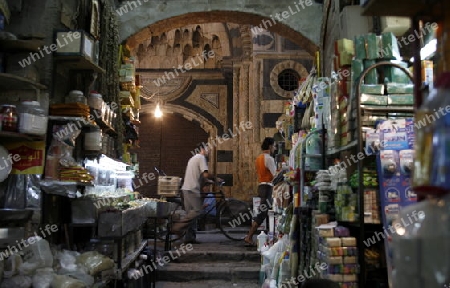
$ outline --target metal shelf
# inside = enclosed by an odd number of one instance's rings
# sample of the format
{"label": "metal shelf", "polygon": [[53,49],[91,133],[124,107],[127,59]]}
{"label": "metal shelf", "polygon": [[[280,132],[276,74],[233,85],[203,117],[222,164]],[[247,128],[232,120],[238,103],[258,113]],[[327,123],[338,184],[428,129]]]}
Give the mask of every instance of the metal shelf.
{"label": "metal shelf", "polygon": [[335,155],[343,151],[345,151],[352,148],[356,147],[358,143],[357,140],[353,140],[348,144],[344,146],[340,147],[334,148],[331,149],[326,152],[326,155],[329,156]]}

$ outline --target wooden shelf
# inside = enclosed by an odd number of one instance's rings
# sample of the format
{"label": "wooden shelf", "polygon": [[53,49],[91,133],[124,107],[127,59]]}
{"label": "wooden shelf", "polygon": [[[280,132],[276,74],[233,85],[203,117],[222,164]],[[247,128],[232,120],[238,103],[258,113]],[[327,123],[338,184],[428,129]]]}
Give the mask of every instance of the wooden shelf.
{"label": "wooden shelf", "polygon": [[44,90],[48,88],[46,86],[29,79],[12,74],[6,73],[0,73],[0,89],[5,90],[22,90],[39,89]]}
{"label": "wooden shelf", "polygon": [[44,41],[40,40],[0,40],[0,51],[5,52],[10,52],[14,53],[23,52],[38,52],[40,48],[44,46]]}
{"label": "wooden shelf", "polygon": [[34,141],[45,140],[45,135],[40,136],[38,135],[31,135],[15,132],[4,131],[0,131],[0,138],[7,138],[12,141],[18,140]]}
{"label": "wooden shelf", "polygon": [[72,70],[91,70],[100,73],[106,73],[106,71],[102,68],[101,67],[94,63],[89,59],[83,56],[71,55],[57,55],[56,53],[55,58],[58,62],[60,62],[65,66]]}
{"label": "wooden shelf", "polygon": [[397,0],[394,2],[391,0],[370,0],[364,7],[362,15],[365,16],[395,16],[412,17],[420,15],[427,16],[435,17],[439,17],[442,13],[442,9],[438,3],[441,3],[440,0],[430,0],[431,3],[425,3],[425,1],[419,0]]}
{"label": "wooden shelf", "polygon": [[375,106],[361,105],[361,110],[362,110],[370,112],[376,112],[395,113],[413,113],[414,111],[414,107],[412,106]]}

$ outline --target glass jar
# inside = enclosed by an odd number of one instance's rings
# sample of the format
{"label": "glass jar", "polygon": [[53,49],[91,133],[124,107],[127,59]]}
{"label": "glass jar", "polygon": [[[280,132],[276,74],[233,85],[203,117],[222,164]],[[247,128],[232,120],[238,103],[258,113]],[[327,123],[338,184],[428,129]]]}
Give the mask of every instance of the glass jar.
{"label": "glass jar", "polygon": [[17,132],[18,120],[18,116],[17,112],[16,107],[15,105],[4,105],[3,104],[2,109],[0,114],[2,119],[2,130],[5,131]]}

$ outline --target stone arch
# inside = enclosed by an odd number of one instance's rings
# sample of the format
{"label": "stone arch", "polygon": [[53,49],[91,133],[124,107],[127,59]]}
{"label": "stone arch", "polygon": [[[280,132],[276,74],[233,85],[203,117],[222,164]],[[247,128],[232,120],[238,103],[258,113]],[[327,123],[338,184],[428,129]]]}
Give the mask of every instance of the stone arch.
{"label": "stone arch", "polygon": [[[318,41],[319,43],[320,29],[322,15],[320,5],[318,9],[315,4],[312,8],[307,9],[308,15],[304,14],[300,17],[290,17],[284,22],[277,22],[271,26],[266,23],[273,23],[269,15],[260,15],[253,12],[227,11],[207,11],[207,9],[200,12],[190,12],[180,15],[169,15],[170,13],[163,13],[155,14],[155,19],[147,16],[143,19],[153,19],[152,21],[142,22],[143,17],[137,16],[142,13],[149,13],[150,9],[135,9],[126,14],[127,19],[121,18],[121,31],[120,35],[127,38],[127,45],[132,49],[153,35],[157,35],[163,32],[190,24],[217,23],[217,22],[228,23],[226,22],[245,25],[262,26],[268,30],[289,39],[304,49],[312,55],[319,50]],[[185,29],[182,38],[183,42],[189,39],[191,32]],[[295,29],[284,23],[289,23],[294,26],[299,26]],[[278,11],[282,3],[277,3]],[[311,31],[301,31],[309,27]],[[286,8],[290,5],[286,1]],[[150,1],[144,5],[149,6]],[[309,39],[305,34],[310,35]],[[135,21],[141,21],[136,24]],[[131,31],[126,29],[132,29]]]}

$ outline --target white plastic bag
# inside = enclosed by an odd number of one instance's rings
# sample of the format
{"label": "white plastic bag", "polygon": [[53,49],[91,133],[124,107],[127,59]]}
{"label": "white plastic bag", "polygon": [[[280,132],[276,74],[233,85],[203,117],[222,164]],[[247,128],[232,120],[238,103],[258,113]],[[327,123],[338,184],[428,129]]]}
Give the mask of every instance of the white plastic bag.
{"label": "white plastic bag", "polygon": [[43,269],[37,269],[35,273],[32,278],[32,283],[33,287],[44,288],[50,288],[50,286],[56,274],[52,268],[45,268]]}
{"label": "white plastic bag", "polygon": [[48,241],[40,237],[36,236],[37,237],[31,237],[26,241],[31,244],[23,250],[24,254],[23,258],[24,262],[19,269],[21,274],[29,275],[33,274],[36,269],[49,267],[53,267],[53,255],[50,248]]}

